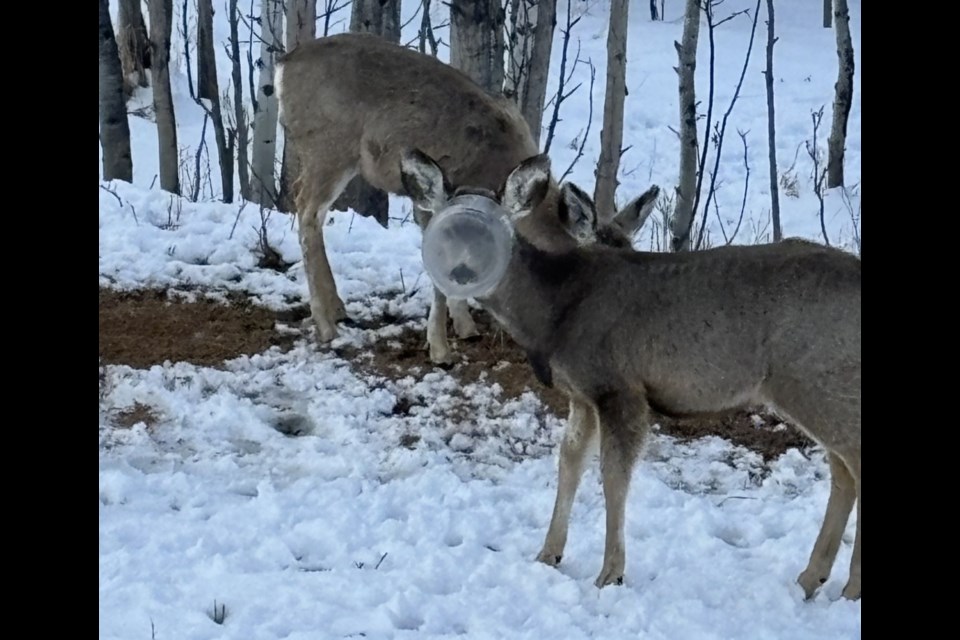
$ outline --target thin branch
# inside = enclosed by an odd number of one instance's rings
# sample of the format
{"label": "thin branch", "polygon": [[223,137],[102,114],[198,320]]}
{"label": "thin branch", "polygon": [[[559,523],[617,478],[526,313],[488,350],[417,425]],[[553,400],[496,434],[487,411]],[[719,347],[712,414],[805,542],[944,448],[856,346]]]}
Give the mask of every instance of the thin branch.
{"label": "thin branch", "polygon": [[826,245],[830,246],[830,242],[825,225],[825,211],[824,188],[827,172],[826,167],[821,169],[821,157],[822,153],[818,145],[819,130],[823,116],[824,108],[822,105],[819,110],[810,112],[813,128],[813,136],[812,141],[806,141],[806,150],[813,163],[812,174],[813,188],[819,204],[819,218],[823,237]]}
{"label": "thin branch", "polygon": [[317,18],[318,20],[322,18],[324,22],[323,33],[324,36],[329,35],[330,21],[332,16],[351,4],[352,0],[345,0],[339,5],[336,0],[326,0],[325,5],[325,12]]}
{"label": "thin branch", "polygon": [[748,156],[748,145],[746,137],[750,131],[742,131],[738,129],[737,132],[741,139],[743,146],[743,161],[746,172],[740,214],[737,224],[727,244],[731,244],[736,237],[741,227],[744,216],[751,171]]}
{"label": "thin branch", "polygon": [[595,81],[596,67],[589,58],[588,63],[590,70],[590,80],[588,96],[588,120],[586,130],[582,137],[575,157],[561,176],[559,181],[562,182],[572,171],[576,164],[583,155],[586,142],[589,135],[593,113],[593,93]]}
{"label": "thin branch", "polygon": [[[259,110],[254,73],[254,66],[252,50],[253,50],[253,29],[252,20],[248,21],[244,20],[244,22],[248,27],[248,42],[247,53],[249,89],[251,98],[252,111],[255,115]],[[254,0],[250,0],[250,4],[249,15],[252,19],[254,4]],[[239,16],[242,21],[244,16]]]}
{"label": "thin branch", "polygon": [[[549,152],[554,137],[556,125],[559,121],[559,112],[561,104],[580,87],[582,83],[566,94],[564,92],[565,86],[569,79],[566,74],[569,45],[572,29],[580,19],[572,20],[571,9],[572,0],[568,0],[566,9],[565,28],[560,30],[563,35],[561,58],[557,91],[553,100],[553,110],[547,131],[547,135],[544,147],[544,154]],[[578,40],[577,56],[571,68],[571,75],[580,62],[579,54],[580,50],[580,45]]]}
{"label": "thin branch", "polygon": [[[704,222],[701,226],[695,247],[699,249],[702,243],[710,201],[714,195],[714,185],[719,165],[727,122],[734,108],[741,90],[753,48],[761,0],[757,0],[756,6],[753,13],[753,17],[749,41],[740,75],[735,90],[728,107],[723,116],[716,140],[715,139],[716,148],[713,173],[711,177],[711,183],[703,216]],[[712,21],[712,10],[708,15],[708,26],[710,34],[711,60],[713,59],[713,53],[714,39],[713,35],[714,27],[710,26]],[[748,10],[734,15],[745,13],[749,14]],[[708,145],[704,143],[704,150]]]}
{"label": "thin branch", "polygon": [[423,0],[420,0],[418,7],[415,11],[407,21],[402,23],[400,27],[401,31],[413,22],[419,14],[423,7]]}
{"label": "thin branch", "polygon": [[99,188],[105,191],[113,196],[122,208],[124,204],[123,201],[117,193],[103,185],[99,185]]}
{"label": "thin branch", "polygon": [[199,198],[200,187],[201,183],[200,175],[201,163],[201,155],[205,145],[205,134],[208,122],[210,118],[208,111],[204,108],[204,116],[199,144],[195,156],[195,178],[191,200],[193,202],[197,202]]}
{"label": "thin branch", "polygon": [[228,239],[232,240],[238,223],[241,216],[248,203],[245,199],[238,208],[238,212],[233,223]]}
{"label": "thin branch", "polygon": [[193,83],[190,57],[189,52],[189,47],[190,43],[188,27],[188,0],[183,0],[182,9],[182,29],[181,33],[184,43],[184,51],[185,63],[189,92],[190,97],[195,101],[197,101]]}

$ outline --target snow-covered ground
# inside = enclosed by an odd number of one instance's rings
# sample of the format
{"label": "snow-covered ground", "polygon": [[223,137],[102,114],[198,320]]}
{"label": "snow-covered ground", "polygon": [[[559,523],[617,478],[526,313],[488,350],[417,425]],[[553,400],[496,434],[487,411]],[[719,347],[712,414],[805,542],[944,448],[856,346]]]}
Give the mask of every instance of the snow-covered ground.
{"label": "snow-covered ground", "polygon": [[[794,580],[805,565],[825,509],[828,488],[822,456],[789,452],[766,469],[756,455],[715,438],[684,445],[655,434],[636,470],[628,506],[626,584],[598,591],[593,585],[603,553],[603,503],[595,459],[575,503],[568,546],[559,571],[533,561],[546,531],[556,487],[555,445],[563,425],[531,394],[506,400],[494,384],[460,385],[440,369],[391,382],[362,374],[332,353],[304,341],[285,354],[275,350],[230,361],[220,370],[173,362],[146,370],[108,366],[101,387],[99,430],[99,634],[101,638],[345,638],[438,637],[859,638],[862,605],[839,599],[851,553],[852,519],[832,577],[815,601],[805,602]],[[135,185],[114,184],[99,193],[99,285],[240,290],[274,308],[298,303],[306,290],[300,263],[284,274],[256,267],[255,248],[261,213],[253,206],[187,202],[149,188],[157,169],[154,124],[132,117]],[[821,239],[804,142],[810,137],[810,110],[825,104],[827,126],[836,71],[833,32],[819,27],[821,2],[790,2],[778,6],[777,82],[779,163],[796,177],[796,197],[781,194],[785,233]],[[677,180],[675,41],[681,34],[681,2],[670,2],[665,22],[651,23],[644,4],[631,6],[627,110],[620,196],[625,201],[653,183],[668,187]],[[351,213],[337,213],[325,230],[331,262],[350,314],[361,319],[389,313],[422,327],[431,291],[419,259],[419,230],[393,221],[389,231]],[[722,219],[737,222],[745,174],[737,128],[749,131],[750,186],[738,243],[761,238],[769,212],[761,15],[756,48],[728,131],[718,195]],[[593,123],[584,154],[570,178],[590,191],[599,142],[607,1],[578,3],[581,57],[597,64]],[[725,23],[718,31],[717,110],[726,110],[749,34],[749,18]],[[570,146],[585,128],[588,107],[585,87],[564,103],[551,156],[560,173],[577,154]],[[860,1],[850,2],[858,72],[845,169],[851,184],[860,180]],[[196,145],[202,120],[187,96],[184,75],[173,74],[181,145]],[[268,222],[271,242],[290,262],[300,258],[291,218],[274,213]],[[851,246],[851,217],[838,191],[826,201],[830,239]],[[115,415],[137,403],[151,407],[158,421],[126,430],[114,428]],[[389,339],[389,330],[347,329],[341,343]],[[408,412],[393,411],[399,397],[427,398]],[[700,88],[706,81],[706,37],[701,34]],[[390,215],[402,220],[410,205],[393,198]],[[636,241],[643,248],[654,242],[652,224]],[[723,242],[716,216],[711,216],[711,241]],[[224,11],[217,11],[216,37],[225,38]],[[466,408],[460,421],[448,418],[452,403]],[[731,12],[754,3],[730,0],[721,9]],[[300,437],[283,435],[290,423],[299,426]],[[574,82],[589,80],[589,71],[580,66]],[[411,435],[421,438],[413,449],[401,445]]]}

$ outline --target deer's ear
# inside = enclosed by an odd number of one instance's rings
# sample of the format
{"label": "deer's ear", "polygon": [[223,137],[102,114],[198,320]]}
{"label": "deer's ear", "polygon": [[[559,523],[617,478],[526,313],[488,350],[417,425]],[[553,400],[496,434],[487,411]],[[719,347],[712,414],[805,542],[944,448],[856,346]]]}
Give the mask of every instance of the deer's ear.
{"label": "deer's ear", "polygon": [[518,219],[530,213],[543,201],[548,189],[550,177],[550,161],[548,156],[542,154],[525,160],[513,170],[506,180],[502,188],[501,199],[502,206],[507,210],[512,219]]}
{"label": "deer's ear", "polygon": [[652,211],[659,193],[659,187],[654,185],[646,192],[631,202],[615,214],[611,222],[621,229],[631,239],[643,225]]}
{"label": "deer's ear", "polygon": [[590,196],[574,184],[567,182],[561,186],[560,218],[568,234],[572,236],[580,245],[593,244],[596,240],[596,213],[595,206]]}
{"label": "deer's ear", "polygon": [[434,160],[418,149],[405,150],[401,155],[400,167],[401,179],[406,194],[412,199],[415,206],[425,211],[436,212],[444,205],[448,197],[445,178],[442,170]]}

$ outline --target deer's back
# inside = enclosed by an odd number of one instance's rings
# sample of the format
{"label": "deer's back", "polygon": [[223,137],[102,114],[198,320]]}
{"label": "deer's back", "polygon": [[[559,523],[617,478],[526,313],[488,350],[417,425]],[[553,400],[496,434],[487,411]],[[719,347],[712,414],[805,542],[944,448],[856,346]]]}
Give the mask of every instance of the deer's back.
{"label": "deer's back", "polygon": [[663,413],[682,415],[721,410],[761,401],[761,387],[773,376],[794,380],[813,380],[856,396],[859,408],[861,343],[861,262],[853,256],[816,245],[791,244],[732,247],[685,254],[652,254],[602,250],[583,254],[575,268],[577,280],[591,284],[579,290],[575,314],[567,314],[556,328],[555,363],[570,377],[584,376],[572,386],[637,386]]}
{"label": "deer's back", "polygon": [[463,184],[495,190],[518,163],[537,153],[528,126],[512,104],[488,94],[461,72],[430,56],[363,34],[342,34],[308,42],[281,59],[282,75],[281,100],[284,124],[304,153],[339,152],[359,157],[362,152],[367,172],[380,174],[374,182],[391,192],[400,192],[399,155],[404,148],[419,148],[436,160],[456,187]]}

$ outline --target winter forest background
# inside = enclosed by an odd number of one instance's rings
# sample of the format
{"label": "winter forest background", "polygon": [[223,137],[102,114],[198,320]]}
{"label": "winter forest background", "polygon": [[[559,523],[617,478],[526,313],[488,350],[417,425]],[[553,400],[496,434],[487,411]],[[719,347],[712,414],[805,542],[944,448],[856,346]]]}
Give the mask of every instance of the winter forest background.
{"label": "winter forest background", "polygon": [[464,361],[447,371],[431,366],[421,347],[431,287],[419,259],[420,236],[408,200],[378,192],[357,178],[338,202],[324,231],[333,271],[354,323],[327,350],[313,343],[304,320],[306,291],[291,201],[299,162],[286,148],[273,85],[274,60],[307,39],[348,31],[371,32],[459,67],[489,91],[515,101],[558,176],[592,192],[600,210],[611,211],[657,183],[662,190],[654,212],[633,240],[637,249],[674,252],[804,237],[861,255],[861,3],[857,0],[451,0],[100,0],[99,42],[100,526],[100,638],[537,637],[759,638],[860,637],[860,604],[838,599],[849,559],[852,519],[832,578],[816,601],[806,603],[794,582],[819,527],[828,489],[822,451],[771,416],[750,412],[705,424],[662,423],[636,470],[628,508],[628,583],[614,590],[592,587],[602,548],[603,500],[594,463],[576,499],[567,554],[559,571],[533,562],[550,514],[556,483],[555,449],[567,410],[562,399],[536,383],[519,349],[478,311],[485,330],[480,342],[455,345]]}

